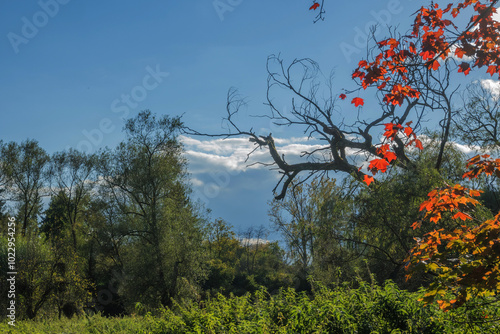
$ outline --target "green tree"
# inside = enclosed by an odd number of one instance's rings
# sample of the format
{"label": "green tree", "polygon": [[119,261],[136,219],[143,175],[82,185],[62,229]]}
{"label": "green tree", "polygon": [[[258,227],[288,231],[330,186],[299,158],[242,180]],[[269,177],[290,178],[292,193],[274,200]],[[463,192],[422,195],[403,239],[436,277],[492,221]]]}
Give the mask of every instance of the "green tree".
{"label": "green tree", "polygon": [[257,290],[262,286],[267,287],[271,292],[275,292],[280,288],[293,286],[293,281],[286,260],[286,255],[283,249],[279,245],[277,241],[272,241],[268,240],[269,231],[261,225],[257,228],[251,227],[239,236],[240,249],[239,256],[240,260],[239,271],[235,278],[234,285],[235,293],[242,295],[247,292],[253,292]]}
{"label": "green tree", "polygon": [[231,226],[223,220],[219,218],[207,224],[206,229],[207,231],[204,243],[209,255],[208,262],[208,274],[207,278],[203,283],[203,289],[211,293],[226,293],[232,291],[233,281],[237,273],[240,260],[239,255],[241,246]]}
{"label": "green tree", "polygon": [[85,209],[84,203],[87,202],[96,180],[96,170],[97,158],[93,155],[87,155],[76,150],[71,149],[66,152],[56,152],[52,157],[49,166],[49,173],[52,192],[52,196],[56,196],[58,204],[62,209],[62,221],[66,224],[69,229],[73,248],[75,252],[78,250],[78,234],[87,234],[83,229],[82,213]]}
{"label": "green tree", "polygon": [[310,200],[310,194],[306,189],[307,185],[297,184],[283,201],[274,200],[271,204],[270,216],[276,230],[280,232],[289,250],[290,257],[298,269],[297,276],[300,281],[299,285],[303,287],[307,286],[307,276],[311,273],[310,268],[312,265],[314,249],[315,230],[315,226],[317,210],[314,202]]}
{"label": "green tree", "polygon": [[43,188],[46,184],[46,168],[49,158],[45,151],[33,140],[28,140],[20,144],[11,142],[2,147],[2,163],[0,164],[1,174],[5,175],[10,190],[8,195],[9,199],[16,203],[17,211],[17,221],[21,223],[21,233],[23,236],[31,234],[37,228],[38,218],[42,209],[41,199],[44,194]]}
{"label": "green tree", "polygon": [[357,265],[353,262],[360,257],[365,247],[356,242],[363,233],[356,225],[352,218],[356,210],[354,199],[359,187],[356,183],[346,180],[337,185],[337,181],[325,178],[307,183],[300,183],[294,186],[290,192],[283,200],[275,200],[271,202],[270,216],[276,228],[282,235],[287,245],[291,259],[294,263],[301,286],[307,286],[308,275],[314,275],[315,278],[328,283],[338,280],[340,272],[346,280],[354,275],[353,268]]}
{"label": "green tree", "polygon": [[[16,302],[19,318],[35,319],[41,312],[49,317],[56,314],[60,315],[65,304],[70,303],[80,309],[87,296],[87,292],[90,283],[79,273],[80,265],[77,258],[70,256],[71,252],[63,245],[53,246],[42,237],[38,236],[17,236],[16,241],[16,269],[18,273],[16,277]],[[7,238],[0,237],[0,257],[3,261],[2,267],[7,264]],[[6,279],[5,274],[8,270],[2,270],[1,274],[2,282]]]}
{"label": "green tree", "polygon": [[127,245],[123,252],[125,276],[129,277],[123,284],[127,296],[137,301],[170,305],[172,299],[183,293],[195,295],[198,282],[205,275],[201,264],[204,257],[201,250],[203,221],[196,212],[189,199],[189,189],[186,181],[185,162],[181,155],[183,149],[175,136],[182,125],[180,118],[164,116],[158,118],[149,111],[142,111],[134,118],[127,121],[125,126],[126,140],[118,145],[115,150],[105,152],[100,166],[106,192],[112,196],[114,204],[121,212],[123,219],[120,223],[123,227],[122,233]]}
{"label": "green tree", "polygon": [[[4,226],[3,221],[4,216],[5,212],[5,208],[6,200],[5,202],[6,190],[6,186],[8,181],[7,179],[7,175],[5,174],[5,170],[2,169],[4,168],[0,168],[0,221],[2,224],[2,228],[0,228],[0,231],[3,231]],[[6,163],[5,159],[3,157],[4,145],[2,140],[0,140],[0,165]]]}

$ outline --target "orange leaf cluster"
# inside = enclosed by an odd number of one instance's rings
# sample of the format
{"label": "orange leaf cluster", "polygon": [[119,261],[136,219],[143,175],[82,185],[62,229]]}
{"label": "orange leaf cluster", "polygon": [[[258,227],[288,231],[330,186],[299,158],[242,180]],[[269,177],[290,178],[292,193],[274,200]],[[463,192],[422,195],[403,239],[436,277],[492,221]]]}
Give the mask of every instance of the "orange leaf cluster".
{"label": "orange leaf cluster", "polygon": [[[446,311],[463,305],[472,295],[491,296],[495,295],[500,288],[500,212],[493,219],[485,221],[474,226],[458,224],[454,231],[446,231],[442,228],[428,233],[421,239],[416,238],[417,243],[410,252],[406,267],[408,271],[407,280],[416,271],[432,272],[436,278],[427,289],[427,294],[421,299],[426,303],[431,303],[436,299],[441,309]],[[448,211],[452,214],[451,218],[463,222],[472,220],[473,208],[480,203],[472,197],[480,196],[480,191],[469,189],[459,185],[455,185],[433,190],[428,195],[429,199],[421,204],[420,210],[425,212],[424,218],[436,223],[443,219],[443,213]],[[500,177],[500,159],[491,159],[489,155],[478,155],[468,160],[467,165],[468,170],[463,177],[471,179],[476,178],[482,174]],[[447,300],[444,295],[448,291],[455,295],[455,299]],[[422,221],[413,223],[413,228],[421,227]]]}
{"label": "orange leaf cluster", "polygon": [[495,176],[500,178],[500,159],[496,159],[492,160],[489,155],[478,155],[468,160],[466,167],[469,169],[462,177],[470,179],[475,178],[484,173],[489,176],[495,173]]}
{"label": "orange leaf cluster", "polygon": [[[500,286],[500,267],[498,261],[500,250],[500,214],[494,218],[474,227],[468,227],[463,225],[451,232],[446,232],[442,229],[433,231],[425,235],[422,239],[418,239],[415,247],[411,250],[406,267],[408,271],[407,279],[416,271],[423,270],[435,274],[437,278],[427,289],[428,291],[422,299],[425,303],[431,303],[440,295],[437,301],[441,309],[445,311],[461,306],[473,295],[481,294],[486,296],[494,294]],[[446,291],[451,291],[456,297],[451,300],[445,300],[444,295]]]}
{"label": "orange leaf cluster", "polygon": [[[500,74],[500,24],[492,18],[497,9],[493,6],[497,0],[465,0],[455,5],[451,3],[444,8],[440,8],[439,4],[433,3],[428,7],[422,7],[416,14],[413,25],[412,33],[399,39],[390,38],[380,41],[378,45],[380,52],[373,61],[361,60],[353,73],[352,78],[360,81],[361,86],[365,89],[375,84],[379,90],[386,89],[383,100],[387,104],[402,105],[406,98],[411,99],[418,99],[420,94],[409,82],[407,65],[409,59],[413,62],[420,60],[420,66],[425,66],[428,70],[435,71],[440,67],[439,59],[445,59],[453,54],[460,59],[466,56],[473,59],[473,63],[463,62],[458,66],[458,72],[468,75],[472,68],[487,66],[487,74]],[[470,18],[468,27],[461,33],[450,19],[455,18],[462,13],[462,9],[471,7],[473,14]],[[445,16],[451,16],[446,20]]]}
{"label": "orange leaf cluster", "polygon": [[[420,205],[420,211],[426,211],[424,218],[429,220],[431,222],[437,223],[442,217],[442,212],[456,212],[452,218],[464,220],[472,218],[468,214],[462,213],[465,211],[469,211],[480,202],[471,197],[477,197],[480,193],[477,191],[469,189],[457,184],[453,186],[448,186],[441,189],[435,189],[428,194],[429,198]],[[413,228],[419,227],[421,223],[414,223]]]}
{"label": "orange leaf cluster", "polygon": [[[374,176],[379,172],[385,173],[392,162],[397,160],[397,154],[389,149],[391,149],[390,144],[384,143],[376,149],[376,153],[379,158],[371,159],[368,169]],[[399,133],[403,133],[408,139],[406,146],[414,145],[422,151],[423,146],[413,130],[410,126],[412,122],[408,122],[405,127],[400,124],[390,123],[385,124],[385,128],[384,137],[389,141],[394,141]],[[368,179],[365,175],[364,181],[369,186],[373,180],[373,176]]]}

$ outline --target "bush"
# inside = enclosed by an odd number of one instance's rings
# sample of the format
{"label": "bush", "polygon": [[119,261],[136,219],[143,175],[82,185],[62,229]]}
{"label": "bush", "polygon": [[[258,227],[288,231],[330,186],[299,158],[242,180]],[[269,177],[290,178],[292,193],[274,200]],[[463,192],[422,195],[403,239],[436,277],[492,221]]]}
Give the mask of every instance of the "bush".
{"label": "bush", "polygon": [[313,283],[313,291],[311,295],[291,289],[284,289],[275,295],[271,295],[263,288],[254,293],[238,297],[218,295],[200,303],[190,302],[176,303],[170,308],[158,309],[140,316],[134,315],[122,318],[104,318],[99,315],[71,320],[33,322],[29,321],[20,321],[14,329],[5,323],[0,324],[0,332],[5,333],[136,333],[152,334],[181,333],[381,333],[498,333],[498,323],[492,320],[499,318],[498,305],[494,303],[472,312],[467,312],[465,308],[444,312],[435,305],[424,307],[419,300],[423,295],[423,291],[413,293],[398,289],[394,283],[388,281],[382,286],[360,282],[359,288],[353,289],[346,285],[332,289]]}

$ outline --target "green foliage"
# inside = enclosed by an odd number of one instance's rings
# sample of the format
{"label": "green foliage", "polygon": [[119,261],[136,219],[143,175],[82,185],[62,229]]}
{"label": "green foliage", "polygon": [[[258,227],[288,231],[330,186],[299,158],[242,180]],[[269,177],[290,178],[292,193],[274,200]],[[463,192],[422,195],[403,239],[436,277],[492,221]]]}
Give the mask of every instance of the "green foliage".
{"label": "green foliage", "polygon": [[119,284],[118,293],[127,299],[129,309],[138,301],[151,306],[170,305],[172,298],[198,298],[199,282],[205,278],[205,256],[202,250],[203,230],[204,220],[200,217],[189,199],[189,189],[186,182],[185,161],[181,154],[183,149],[177,139],[177,133],[181,125],[180,118],[166,116],[157,117],[149,111],[142,111],[134,118],[128,120],[125,127],[126,139],[113,150],[108,150],[102,154],[98,170],[103,179],[100,189],[101,198],[93,203],[94,207],[103,211],[93,214],[90,218],[95,227],[105,228],[104,234],[93,228],[93,235],[100,247],[101,255],[106,262],[123,272]]}
{"label": "green foliage", "polygon": [[221,219],[216,219],[214,222],[207,224],[207,238],[203,243],[208,255],[208,275],[202,286],[205,295],[214,295],[220,293],[226,296],[232,293],[239,296],[243,295],[247,292],[253,292],[259,289],[259,286],[265,286],[272,291],[276,291],[281,287],[292,286],[293,284],[284,261],[284,253],[277,243],[265,240],[265,231],[262,227],[256,230],[250,229],[245,233],[243,238],[238,239],[232,230],[232,226]]}
{"label": "green foliage", "polygon": [[[443,182],[443,176],[429,165],[433,159],[434,153],[429,156],[422,155],[416,158],[417,163],[414,167],[406,170],[393,169],[385,175],[383,182],[367,187],[351,179],[340,182],[328,179],[324,179],[298,185],[281,201],[273,201],[270,216],[278,231],[282,234],[293,262],[295,275],[304,283],[309,274],[326,284],[354,280],[358,277],[368,280],[374,274],[379,283],[390,278],[405,285],[403,268],[406,255],[414,243],[414,237],[421,235],[411,229],[410,224],[418,218],[420,204],[432,188]],[[422,282],[415,282],[415,288]]]}
{"label": "green foliage", "polygon": [[[62,246],[55,247],[41,237],[16,237],[16,268],[18,273],[16,277],[16,295],[17,315],[18,319],[28,318],[33,319],[40,315],[52,317],[60,314],[62,306],[67,302],[72,302],[80,306],[87,296],[87,292],[90,287],[88,282],[81,274],[81,259],[73,253],[71,248]],[[5,273],[9,271],[6,267],[7,263],[7,238],[0,238],[0,259],[2,263],[1,280],[6,281]],[[1,304],[3,316],[6,308],[5,303],[9,300],[3,299]],[[6,297],[6,292],[2,291]]]}
{"label": "green foliage", "polygon": [[20,144],[13,142],[3,145],[1,148],[0,174],[6,178],[5,183],[10,189],[9,199],[16,201],[16,220],[22,224],[18,228],[21,232],[23,236],[36,233],[37,225],[37,220],[42,208],[42,194],[43,182],[46,175],[46,166],[49,160],[47,153],[39,146],[37,141],[31,140],[26,140]]}
{"label": "green foliage", "polygon": [[141,315],[134,315],[122,318],[104,318],[98,315],[90,317],[81,317],[77,320],[71,321],[66,320],[54,321],[43,320],[38,322],[26,321],[18,323],[15,329],[4,323],[0,324],[0,331],[7,333],[76,333],[80,334],[135,333],[161,334],[172,333],[339,333],[417,333],[493,333],[498,331],[498,323],[489,320],[500,315],[496,306],[485,306],[473,315],[458,310],[444,313],[434,306],[425,307],[417,300],[424,294],[420,292],[412,293],[398,289],[394,283],[388,282],[381,286],[360,282],[358,289],[352,289],[345,285],[332,289],[313,283],[313,295],[299,293],[292,289],[281,290],[277,295],[269,295],[265,289],[239,297],[218,295],[200,303],[191,302],[184,304],[175,303],[172,308],[163,308]]}

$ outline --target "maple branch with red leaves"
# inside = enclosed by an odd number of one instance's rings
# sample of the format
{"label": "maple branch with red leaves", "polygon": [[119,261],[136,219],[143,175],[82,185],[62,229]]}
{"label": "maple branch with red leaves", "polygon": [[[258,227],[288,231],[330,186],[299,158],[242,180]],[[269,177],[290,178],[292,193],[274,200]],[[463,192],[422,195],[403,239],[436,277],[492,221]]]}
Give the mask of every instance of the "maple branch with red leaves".
{"label": "maple branch with red leaves", "polygon": [[322,0],[319,2],[318,2],[315,0],[314,0],[312,5],[310,6],[309,10],[313,10],[315,11],[319,8],[318,14],[316,16],[313,22],[316,23],[321,20],[322,21],[325,19],[324,14],[325,16],[324,4],[324,0]]}

